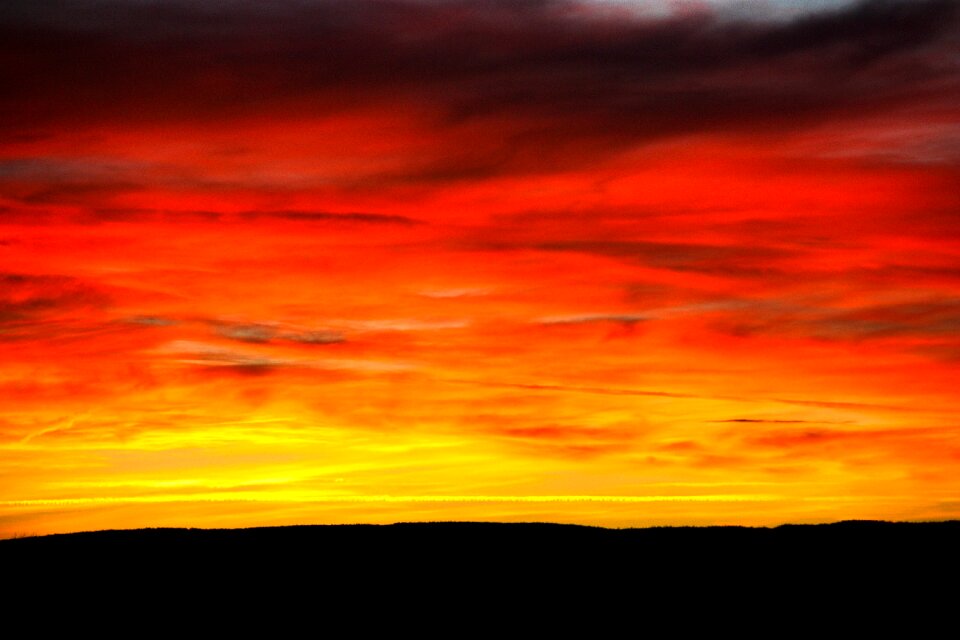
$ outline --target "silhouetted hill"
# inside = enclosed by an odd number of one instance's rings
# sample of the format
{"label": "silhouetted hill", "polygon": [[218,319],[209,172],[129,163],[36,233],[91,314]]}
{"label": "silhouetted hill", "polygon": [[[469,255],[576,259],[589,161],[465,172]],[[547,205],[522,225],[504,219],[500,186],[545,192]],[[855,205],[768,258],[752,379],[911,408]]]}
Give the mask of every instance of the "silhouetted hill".
{"label": "silhouetted hill", "polygon": [[660,527],[637,529],[618,529],[542,523],[517,524],[453,522],[380,525],[329,525],[226,529],[161,529],[115,530],[41,536],[0,541],[0,562],[11,563],[39,558],[110,563],[133,557],[142,562],[162,562],[190,557],[202,562],[234,561],[240,557],[251,564],[269,564],[281,559],[302,563],[321,562],[327,567],[348,563],[381,562],[393,565],[414,564],[442,569],[447,563],[484,567],[493,562],[591,564],[609,561],[621,567],[642,565],[647,567],[693,565],[736,566],[762,569],[768,560],[790,565],[901,563],[907,564],[923,560],[956,561],[960,552],[960,521],[929,523],[894,523],[871,521],[848,521],[823,525],[786,525],[773,528],[724,527]]}
{"label": "silhouetted hill", "polygon": [[182,529],[119,530],[56,535],[0,541],[0,561],[5,577],[23,591],[54,588],[82,598],[93,584],[108,584],[114,598],[162,592],[166,598],[197,603],[211,595],[282,600],[310,598],[329,603],[364,602],[408,607],[426,601],[466,607],[477,601],[522,608],[530,597],[654,606],[673,606],[677,602],[708,602],[716,606],[792,606],[849,607],[850,598],[865,599],[874,607],[892,606],[905,595],[936,595],[944,578],[951,583],[960,568],[960,521],[933,523],[896,523],[855,521],[824,525],[791,525],[772,528],[720,527],[675,527],[620,530],[553,524],[444,523],[377,525],[298,526],[226,530]]}

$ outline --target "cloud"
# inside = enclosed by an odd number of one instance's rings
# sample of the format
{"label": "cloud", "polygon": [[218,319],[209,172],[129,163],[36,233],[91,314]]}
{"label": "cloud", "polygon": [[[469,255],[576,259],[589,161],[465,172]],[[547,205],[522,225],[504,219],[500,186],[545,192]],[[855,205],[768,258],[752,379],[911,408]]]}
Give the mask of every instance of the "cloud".
{"label": "cloud", "polygon": [[274,355],[270,352],[228,348],[206,342],[191,340],[174,340],[154,349],[152,353],[162,356],[172,356],[175,362],[200,367],[209,371],[223,370],[221,371],[257,374],[270,373],[281,369],[310,371],[352,371],[358,373],[387,373],[407,371],[415,368],[410,363],[388,360],[336,358],[283,357]]}
{"label": "cloud", "polygon": [[948,337],[960,335],[960,298],[943,298],[892,304],[868,306],[853,310],[836,312],[813,320],[810,324],[815,334],[823,337],[841,339],[863,339],[907,336],[920,337]]}
{"label": "cloud", "polygon": [[910,412],[923,413],[927,408],[914,405],[902,405],[862,402],[851,402],[794,398],[748,396],[733,394],[703,394],[664,391],[648,389],[550,384],[522,383],[446,378],[445,383],[472,385],[483,387],[525,390],[535,392],[560,393],[572,393],[593,395],[626,396],[684,399],[701,399],[743,401],[754,402],[761,400],[796,406],[846,410],[871,410],[878,409],[894,412]]}
{"label": "cloud", "polygon": [[[825,421],[813,420],[783,419],[768,419],[746,418],[735,418],[731,419],[717,420],[711,422],[722,423],[738,423],[761,424],[825,424]],[[829,422],[832,424],[836,424],[836,422]]]}
{"label": "cloud", "polygon": [[311,331],[289,332],[291,331],[277,333],[277,339],[287,341],[311,345],[324,345],[341,343],[346,341],[345,337],[342,333],[334,331],[313,330]]}
{"label": "cloud", "polygon": [[825,450],[835,451],[838,455],[855,456],[860,454],[879,455],[899,455],[936,458],[949,458],[955,456],[957,451],[957,436],[955,427],[916,427],[911,428],[837,429],[817,428],[775,430],[757,434],[749,434],[743,438],[745,444],[758,449],[779,450],[796,457],[822,455]]}
{"label": "cloud", "polygon": [[245,342],[260,343],[268,342],[275,336],[277,332],[276,328],[270,326],[257,324],[233,324],[218,326],[216,330],[217,334],[228,339]]}
{"label": "cloud", "polygon": [[840,308],[831,306],[770,301],[747,304],[715,322],[715,327],[743,336],[770,334],[792,335],[827,340],[845,340],[850,341],[911,338],[934,339],[948,339],[956,336],[960,330],[960,300],[952,297],[940,297],[888,304],[865,304],[854,307]]}
{"label": "cloud", "polygon": [[514,446],[533,451],[539,454],[550,454],[581,459],[616,453],[621,454],[640,438],[644,430],[636,425],[618,425],[588,426],[572,424],[553,424],[519,425],[501,422],[496,417],[485,420],[484,432],[488,435],[504,441]]}
{"label": "cloud", "polygon": [[481,297],[491,293],[491,289],[478,287],[474,288],[470,287],[462,288],[440,289],[434,289],[419,291],[418,295],[429,298],[440,299],[463,298]]}
{"label": "cloud", "polygon": [[[27,158],[0,159],[0,184],[3,188],[4,196],[17,199],[20,203],[28,205],[40,204],[72,203],[80,200],[93,200],[104,196],[134,191],[142,187],[142,176],[148,168],[140,163],[107,158]],[[13,217],[18,219],[17,211],[13,210]]]}
{"label": "cloud", "polygon": [[358,212],[335,212],[304,210],[255,210],[247,211],[235,215],[245,219],[256,219],[260,218],[273,219],[285,219],[294,221],[323,223],[369,225],[413,225],[422,224],[422,221],[410,217],[399,215]]}
{"label": "cloud", "polygon": [[297,360],[270,357],[262,354],[228,349],[212,344],[190,340],[175,340],[156,349],[154,353],[172,355],[177,356],[176,361],[182,364],[194,365],[206,368],[223,368],[237,372],[255,374],[266,373],[282,367],[299,366]]}
{"label": "cloud", "polygon": [[[287,221],[294,223],[340,226],[354,226],[377,225],[410,227],[424,224],[422,220],[400,215],[371,213],[282,210],[231,211],[133,208],[94,206],[107,198],[141,190],[150,186],[178,189],[188,187],[201,190],[231,186],[250,187],[243,179],[221,181],[218,185],[206,184],[201,180],[171,179],[137,170],[138,181],[121,173],[113,173],[113,179],[62,180],[54,176],[26,181],[11,178],[6,186],[6,196],[17,197],[24,206],[62,203],[73,204],[90,204],[83,211],[67,215],[60,213],[59,218],[86,224],[102,222],[210,222],[229,223],[253,221]],[[42,208],[29,210],[0,207],[0,220],[25,224],[44,224],[54,217]]]}
{"label": "cloud", "polygon": [[179,321],[175,319],[152,315],[138,315],[126,319],[127,322],[138,325],[154,327],[162,327],[173,326],[179,324]]}
{"label": "cloud", "polygon": [[960,341],[954,342],[943,341],[939,342],[927,343],[916,347],[915,351],[927,357],[949,363],[954,364],[960,362]]}
{"label": "cloud", "polygon": [[643,389],[630,389],[607,387],[596,387],[569,385],[520,383],[460,379],[445,379],[445,382],[495,388],[514,389],[533,391],[558,392],[563,393],[567,392],[602,395],[621,396],[658,397],[665,398],[698,398],[705,397],[700,395]]}
{"label": "cloud", "polygon": [[176,122],[200,125],[260,117],[311,120],[371,107],[398,114],[411,107],[427,120],[418,124],[397,118],[397,126],[462,133],[400,168],[381,171],[381,181],[447,181],[584,164],[646,141],[694,133],[787,131],[832,119],[855,119],[903,108],[950,108],[957,86],[955,51],[958,35],[958,5],[952,0],[872,0],[798,15],[792,20],[743,18],[710,9],[655,15],[605,10],[593,3],[552,0],[517,2],[510,0],[423,2],[411,0],[377,0],[255,3],[243,0],[213,4],[181,1],[153,3],[63,1],[55,11],[27,0],[10,0],[0,10],[0,55],[19,63],[2,67],[0,80],[7,89],[0,100],[0,139],[41,135],[58,126]]}
{"label": "cloud", "polygon": [[615,323],[630,326],[646,321],[650,318],[641,314],[579,314],[543,317],[537,320],[538,323],[548,325],[581,324],[604,323]]}
{"label": "cloud", "polygon": [[90,283],[70,276],[49,274],[0,273],[0,340],[11,340],[41,338],[87,330],[92,327],[80,327],[73,322],[76,314],[105,308],[109,303],[109,297],[104,291]]}
{"label": "cloud", "polygon": [[[749,244],[716,244],[661,241],[592,239],[565,240],[548,238],[505,241],[500,238],[513,236],[514,223],[495,224],[472,231],[468,237],[457,241],[462,248],[483,251],[539,251],[553,253],[566,253],[613,259],[648,268],[739,278],[771,277],[784,274],[787,270],[785,262],[800,255],[799,251],[772,246]],[[560,230],[545,226],[530,233],[558,236]],[[584,228],[579,231],[586,234],[597,234],[596,228]]]}
{"label": "cloud", "polygon": [[251,343],[266,343],[274,341],[281,341],[312,345],[320,345],[335,344],[345,342],[346,338],[342,333],[334,331],[310,330],[301,331],[283,327],[279,325],[252,323],[231,323],[220,321],[214,322],[216,333],[220,336],[232,340]]}
{"label": "cloud", "polygon": [[678,271],[690,271],[729,275],[751,275],[776,270],[772,264],[774,260],[795,255],[790,251],[768,247],[637,241],[565,241],[540,244],[536,247],[541,250],[583,253],[596,256],[609,257],[636,262],[647,266]]}
{"label": "cloud", "polygon": [[347,320],[338,320],[336,323],[358,331],[379,332],[407,332],[458,329],[470,326],[470,321],[466,319],[444,319],[428,320],[413,318],[398,318],[396,319]]}

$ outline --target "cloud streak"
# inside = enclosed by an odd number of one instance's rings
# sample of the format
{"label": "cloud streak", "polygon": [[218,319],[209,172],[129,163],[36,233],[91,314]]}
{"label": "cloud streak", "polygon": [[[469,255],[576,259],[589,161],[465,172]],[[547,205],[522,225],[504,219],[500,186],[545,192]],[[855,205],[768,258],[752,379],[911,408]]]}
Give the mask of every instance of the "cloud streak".
{"label": "cloud streak", "polygon": [[251,343],[266,343],[275,341],[297,343],[307,345],[330,345],[344,342],[346,338],[342,333],[334,331],[326,331],[314,330],[300,331],[267,324],[249,324],[216,322],[216,333],[220,336],[232,340]]}
{"label": "cloud streak", "polygon": [[110,297],[103,290],[88,282],[67,275],[10,273],[0,273],[0,341],[18,340],[55,337],[59,335],[71,335],[91,329],[91,327],[80,326],[77,322],[84,314],[101,310],[109,304]]}

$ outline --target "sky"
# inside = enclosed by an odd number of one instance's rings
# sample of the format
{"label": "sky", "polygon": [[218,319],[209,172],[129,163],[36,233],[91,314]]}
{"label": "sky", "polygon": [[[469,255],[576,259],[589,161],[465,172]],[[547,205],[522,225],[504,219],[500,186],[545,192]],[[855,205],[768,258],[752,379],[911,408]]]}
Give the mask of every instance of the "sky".
{"label": "sky", "polygon": [[9,0],[0,5],[0,525],[0,536],[151,526],[228,527],[291,524],[452,520],[549,521],[618,527],[660,525],[765,525],[850,519],[934,520],[960,517],[960,55],[960,4],[952,0],[810,2],[494,0],[221,1]]}

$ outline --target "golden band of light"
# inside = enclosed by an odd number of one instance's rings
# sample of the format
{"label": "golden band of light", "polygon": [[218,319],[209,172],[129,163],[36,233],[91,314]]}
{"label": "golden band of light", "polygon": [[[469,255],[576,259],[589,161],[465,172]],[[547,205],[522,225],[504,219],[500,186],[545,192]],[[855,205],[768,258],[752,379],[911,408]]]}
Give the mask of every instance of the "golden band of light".
{"label": "golden band of light", "polygon": [[0,506],[15,506],[80,505],[110,503],[153,503],[209,501],[232,502],[252,502],[267,501],[333,503],[427,503],[450,502],[475,503],[486,502],[525,503],[576,502],[629,503],[672,502],[734,502],[777,501],[784,497],[772,494],[717,494],[695,495],[602,496],[598,495],[516,496],[479,495],[475,496],[453,495],[400,496],[386,495],[344,496],[287,495],[281,496],[269,494],[238,497],[234,496],[224,497],[220,494],[200,494],[190,497],[165,495],[138,497],[125,496],[60,499],[39,499],[15,501],[0,501]]}

